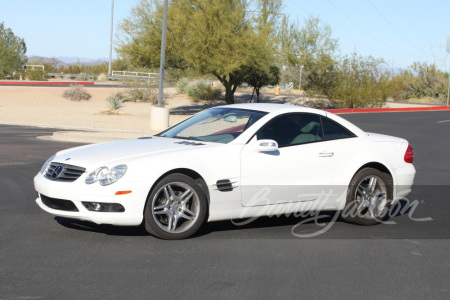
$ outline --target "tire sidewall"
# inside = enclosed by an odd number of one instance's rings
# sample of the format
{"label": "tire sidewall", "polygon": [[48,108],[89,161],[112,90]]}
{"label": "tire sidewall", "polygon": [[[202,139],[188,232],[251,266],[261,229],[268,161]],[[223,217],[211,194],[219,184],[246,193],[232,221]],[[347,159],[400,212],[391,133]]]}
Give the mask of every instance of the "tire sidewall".
{"label": "tire sidewall", "polygon": [[[162,179],[154,186],[147,199],[144,211],[144,221],[145,229],[151,234],[161,239],[172,240],[184,239],[190,237],[198,230],[205,220],[207,209],[207,202],[205,194],[197,182],[190,177],[183,174],[176,173],[168,175]],[[182,182],[194,189],[199,199],[200,206],[198,218],[192,227],[185,231],[180,233],[169,233],[160,228],[153,217],[152,208],[152,201],[156,194],[163,186],[173,182]]]}
{"label": "tire sidewall", "polygon": [[[386,220],[387,214],[393,199],[393,185],[392,178],[388,173],[382,172],[377,169],[371,168],[364,168],[357,172],[350,182],[349,187],[347,192],[346,205],[342,213],[342,217],[345,221],[357,224],[371,226],[379,223],[382,221]],[[356,208],[357,204],[354,198],[358,186],[363,179],[371,175],[379,177],[383,182],[386,188],[386,197],[387,201],[384,209],[384,213],[377,219],[369,220],[360,216],[356,212]]]}

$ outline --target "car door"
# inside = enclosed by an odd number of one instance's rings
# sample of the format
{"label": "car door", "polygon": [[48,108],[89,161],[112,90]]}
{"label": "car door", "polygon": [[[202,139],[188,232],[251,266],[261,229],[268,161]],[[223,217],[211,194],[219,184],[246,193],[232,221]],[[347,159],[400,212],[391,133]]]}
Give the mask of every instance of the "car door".
{"label": "car door", "polygon": [[[333,149],[331,149],[332,143],[324,142],[320,116],[315,114],[299,113],[291,113],[276,117],[263,126],[251,140],[246,144],[241,152],[241,189],[243,206],[256,206],[319,200],[325,189],[331,187],[335,168]],[[269,152],[259,152],[255,150],[257,142],[263,139],[275,140],[279,145],[278,150]]]}

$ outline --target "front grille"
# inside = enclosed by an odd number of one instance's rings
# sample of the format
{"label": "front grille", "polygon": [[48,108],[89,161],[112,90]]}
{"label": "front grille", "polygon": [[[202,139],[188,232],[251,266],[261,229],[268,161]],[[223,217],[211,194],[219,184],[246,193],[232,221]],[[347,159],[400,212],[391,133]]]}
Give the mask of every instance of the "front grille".
{"label": "front grille", "polygon": [[40,194],[41,201],[47,206],[50,208],[57,210],[68,211],[73,211],[77,212],[79,211],[73,202],[69,200],[65,200],[61,199],[51,198],[44,195]]}
{"label": "front grille", "polygon": [[52,162],[47,169],[44,175],[44,177],[50,180],[66,182],[72,182],[79,178],[85,171],[86,169],[81,167],[70,165],[60,163],[56,163]]}

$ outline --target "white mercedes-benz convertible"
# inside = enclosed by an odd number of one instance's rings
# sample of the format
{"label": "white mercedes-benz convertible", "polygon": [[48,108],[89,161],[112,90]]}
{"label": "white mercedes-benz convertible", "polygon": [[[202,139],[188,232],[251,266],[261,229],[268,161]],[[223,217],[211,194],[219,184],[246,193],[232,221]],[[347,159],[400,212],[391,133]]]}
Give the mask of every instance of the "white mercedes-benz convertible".
{"label": "white mercedes-benz convertible", "polygon": [[182,239],[193,235],[205,221],[253,218],[266,215],[328,210],[341,211],[343,220],[362,225],[374,225],[385,219],[390,206],[410,192],[415,174],[412,148],[405,139],[366,132],[340,117],[328,112],[302,107],[277,104],[244,104],[218,107],[203,111],[151,137],[83,146],[62,151],[49,158],[34,179],[35,190],[39,193],[36,202],[43,210],[57,216],[107,224],[133,226],[143,224],[150,234],[165,239]]}

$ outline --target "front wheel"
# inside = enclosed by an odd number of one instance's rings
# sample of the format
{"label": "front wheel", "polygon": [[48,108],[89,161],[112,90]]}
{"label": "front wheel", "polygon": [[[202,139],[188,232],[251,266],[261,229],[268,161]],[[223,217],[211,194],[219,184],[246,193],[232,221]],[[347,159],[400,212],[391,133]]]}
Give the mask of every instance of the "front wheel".
{"label": "front wheel", "polygon": [[174,240],[187,238],[196,232],[205,220],[207,205],[206,198],[202,190],[195,180],[183,174],[171,174],[159,181],[153,189],[148,198],[144,214],[145,227],[148,233],[160,238]]}
{"label": "front wheel", "polygon": [[356,173],[351,182],[348,189],[347,196],[346,205],[341,214],[342,219],[348,222],[363,225],[373,225],[377,224],[385,219],[391,203],[392,201],[392,177],[388,174],[373,168],[364,168]]}

